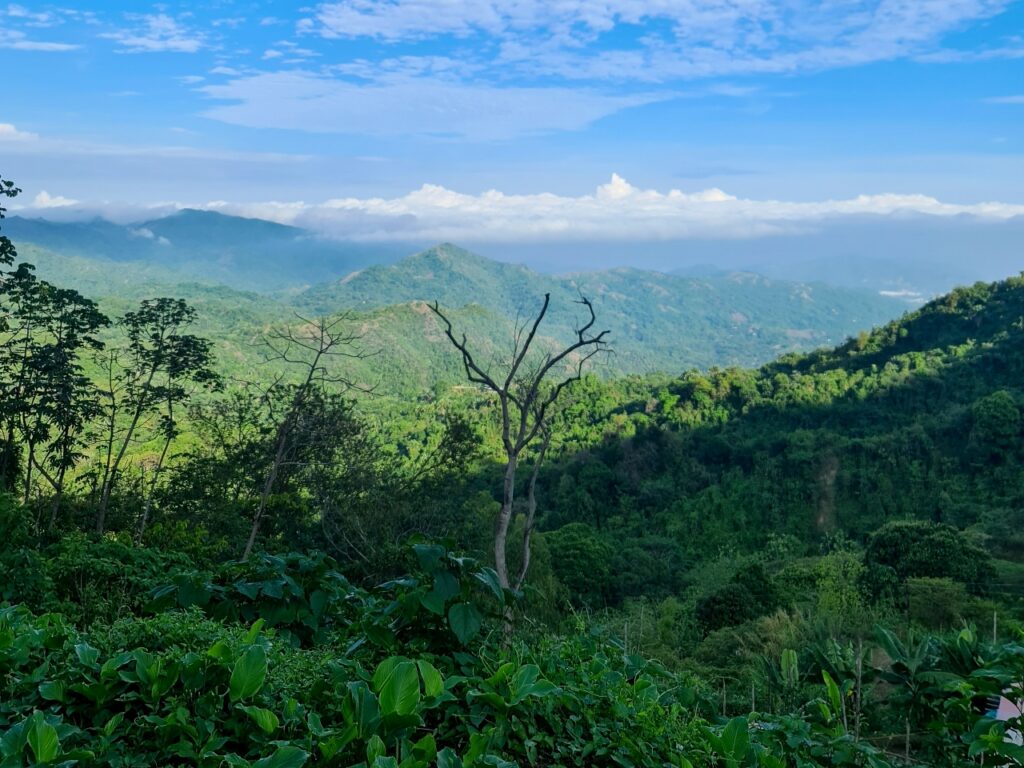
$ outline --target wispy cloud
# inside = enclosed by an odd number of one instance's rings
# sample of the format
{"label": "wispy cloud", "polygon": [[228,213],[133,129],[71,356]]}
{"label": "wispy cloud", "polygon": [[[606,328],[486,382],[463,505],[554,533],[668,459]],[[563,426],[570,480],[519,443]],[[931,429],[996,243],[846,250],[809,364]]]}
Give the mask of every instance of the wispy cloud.
{"label": "wispy cloud", "polygon": [[305,71],[284,71],[246,76],[200,89],[211,98],[233,103],[209,109],[204,115],[223,122],[257,128],[280,128],[314,132],[389,135],[432,134],[486,140],[503,139],[526,134],[580,129],[601,118],[624,109],[654,102],[669,96],[645,94],[612,95],[589,89],[550,87],[508,87],[460,82],[438,77],[413,77],[401,73],[364,84]]}
{"label": "wispy cloud", "polygon": [[25,32],[15,29],[6,29],[0,28],[0,49],[43,52],[65,52],[79,49],[79,45],[62,42],[46,41],[30,38]]}
{"label": "wispy cloud", "polygon": [[39,209],[62,208],[73,206],[79,203],[80,201],[58,195],[54,196],[43,190],[34,197],[32,204],[32,208]]}
{"label": "wispy cloud", "polygon": [[990,104],[1011,105],[1024,105],[1024,94],[1018,95],[1009,95],[1005,96],[988,98],[983,101]]}
{"label": "wispy cloud", "polygon": [[39,138],[37,134],[18,130],[13,124],[7,123],[0,123],[0,142],[11,142],[15,141],[19,142],[34,141]]}
{"label": "wispy cloud", "polygon": [[193,29],[165,13],[145,15],[133,15],[129,17],[134,26],[100,34],[101,37],[115,41],[122,53],[148,53],[161,52],[194,53],[206,46],[206,36],[199,31]]}
{"label": "wispy cloud", "polygon": [[[944,37],[968,24],[1003,12],[1011,0],[850,0],[822,3],[811,0],[737,2],[733,0],[693,0],[649,2],[621,0],[553,2],[533,0],[509,3],[498,0],[469,0],[457,3],[440,3],[423,0],[344,0],[324,3],[299,23],[299,30],[327,38],[369,38],[391,44],[437,38],[492,38],[498,42],[494,65],[574,80],[591,79],[652,82],[679,79],[833,68],[928,54],[939,50]],[[614,31],[625,45],[608,36]]]}

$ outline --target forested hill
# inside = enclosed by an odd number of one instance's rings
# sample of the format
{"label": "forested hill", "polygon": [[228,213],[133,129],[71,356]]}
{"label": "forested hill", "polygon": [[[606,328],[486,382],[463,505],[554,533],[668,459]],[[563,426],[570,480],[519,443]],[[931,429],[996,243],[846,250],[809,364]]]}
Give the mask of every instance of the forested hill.
{"label": "forested hill", "polygon": [[324,239],[304,229],[263,220],[224,215],[216,212],[185,209],[164,217],[126,225],[116,224],[99,218],[85,221],[60,222],[43,219],[12,217],[5,220],[5,232],[21,247],[31,244],[62,255],[98,260],[113,271],[123,263],[139,268],[169,271],[178,275],[180,282],[214,283],[245,290],[272,292],[301,288],[373,263],[393,261],[410,251],[406,244],[363,244]]}
{"label": "forested hill", "polygon": [[577,301],[581,293],[593,300],[601,325],[611,330],[615,341],[614,372],[635,373],[717,365],[755,365],[786,351],[834,344],[852,334],[899,315],[908,304],[860,290],[771,280],[747,272],[695,279],[628,268],[557,276],[540,274],[522,266],[492,261],[450,244],[442,244],[392,265],[377,265],[348,275],[339,281],[314,287],[295,297],[294,302],[311,312],[328,313],[344,309],[368,309],[417,300],[438,301],[445,307],[461,307],[474,303],[506,317],[529,317],[536,310],[542,293],[552,293],[552,311],[545,325],[555,338],[571,337],[577,318]]}
{"label": "forested hill", "polygon": [[[703,565],[744,554],[763,553],[787,563],[773,579],[797,578],[792,559],[812,555],[843,540],[866,545],[884,526],[909,518],[952,527],[981,549],[965,559],[935,554],[924,541],[902,541],[903,556],[919,558],[902,576],[950,578],[968,588],[1003,590],[1020,599],[1024,556],[1024,457],[1021,446],[1024,387],[1024,281],[1023,277],[957,289],[907,316],[831,350],[788,356],[757,370],[723,369],[657,382],[591,383],[571,410],[573,423],[565,458],[545,476],[551,490],[545,522],[555,543],[568,531],[617,552],[608,573],[629,563],[636,582],[610,579],[594,593],[594,600],[619,600],[632,594],[673,593],[693,582]],[[972,565],[993,555],[1000,578],[982,578]],[[587,426],[579,423],[584,414],[593,414]]]}
{"label": "forested hill", "polygon": [[[548,291],[553,298],[539,344],[550,348],[572,336],[579,314],[579,293],[592,297],[602,327],[610,329],[616,354],[603,361],[598,373],[608,376],[659,371],[674,373],[693,367],[761,364],[784,352],[828,345],[902,313],[908,304],[861,290],[769,280],[746,272],[697,279],[626,269],[555,277],[489,259],[449,245],[429,249],[393,265],[378,264],[303,292],[279,291],[269,295],[239,289],[232,275],[241,270],[250,284],[265,287],[299,258],[279,238],[294,238],[296,230],[270,225],[264,245],[250,249],[237,245],[217,257],[204,248],[171,250],[165,259],[150,238],[129,237],[144,253],[96,247],[110,258],[85,253],[86,247],[108,229],[82,226],[89,236],[75,247],[57,251],[29,244],[20,245],[22,257],[36,266],[39,276],[58,285],[72,285],[116,315],[147,296],[177,296],[191,301],[199,312],[200,330],[220,346],[220,363],[237,373],[260,362],[254,341],[268,324],[293,319],[296,311],[307,316],[351,311],[364,349],[375,353],[371,359],[346,361],[347,374],[363,385],[393,394],[414,395],[461,380],[461,367],[423,302],[435,300],[467,321],[458,326],[477,339],[487,357],[506,353],[515,317],[531,317]],[[159,221],[170,242],[189,243],[171,224],[190,232],[197,220],[230,242],[236,229],[248,233],[240,242],[249,242],[262,231],[258,225],[215,214],[187,212]],[[272,268],[263,273],[260,259],[274,251]],[[72,224],[64,233],[74,242]]]}

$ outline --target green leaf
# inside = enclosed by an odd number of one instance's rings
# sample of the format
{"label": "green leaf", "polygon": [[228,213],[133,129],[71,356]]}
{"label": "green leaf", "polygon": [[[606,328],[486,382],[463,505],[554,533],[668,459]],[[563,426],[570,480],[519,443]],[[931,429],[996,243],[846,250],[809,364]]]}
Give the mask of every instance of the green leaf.
{"label": "green leaf", "polygon": [[46,700],[51,701],[64,702],[66,694],[66,687],[63,681],[47,681],[39,685],[39,692],[41,697]]}
{"label": "green leaf", "polygon": [[301,768],[309,758],[309,754],[305,751],[295,746],[283,746],[278,748],[274,754],[268,757],[260,759],[253,764],[253,768]]}
{"label": "green leaf", "polygon": [[268,734],[272,733],[279,727],[280,723],[279,719],[275,713],[268,709],[252,706],[242,706],[241,709],[249,715],[262,731]]}
{"label": "green leaf", "polygon": [[27,734],[27,741],[37,763],[45,763],[53,761],[60,754],[60,745],[57,730],[45,720],[42,712],[36,711],[33,716]]}
{"label": "green leaf", "polygon": [[380,736],[375,734],[368,740],[366,748],[366,758],[368,764],[373,765],[379,757],[383,756],[386,752],[386,747]]}
{"label": "green leaf", "polygon": [[445,554],[445,549],[439,545],[433,544],[416,544],[413,548],[421,568],[425,571],[432,572],[437,568],[440,560]]}
{"label": "green leaf", "polygon": [[260,690],[264,682],[267,671],[267,662],[265,650],[260,646],[251,646],[236,662],[232,671],[229,687],[229,695],[232,702],[248,699]]}
{"label": "green leaf", "polygon": [[474,574],[475,578],[487,587],[494,595],[500,604],[504,605],[505,599],[505,593],[500,585],[496,571],[486,566]]}
{"label": "green leaf", "polygon": [[822,669],[822,674],[832,711],[833,717],[839,717],[841,713],[842,707],[841,695],[838,686],[830,674],[826,671]]}
{"label": "green leaf", "polygon": [[446,747],[439,752],[437,756],[437,768],[463,768],[463,762],[451,748]]}
{"label": "green leaf", "polygon": [[360,738],[367,738],[377,727],[380,717],[380,711],[377,699],[364,682],[356,681],[348,684],[348,696],[342,705],[343,715],[346,721],[357,728],[357,733]]}
{"label": "green leaf", "polygon": [[423,688],[424,696],[428,698],[433,698],[440,695],[444,690],[444,684],[443,679],[439,671],[432,665],[428,662],[421,660],[416,663],[423,682]]}
{"label": "green leaf", "polygon": [[724,751],[721,757],[739,762],[745,758],[750,748],[749,731],[747,717],[736,717],[729,721],[721,735],[721,744]]}
{"label": "green leaf", "polygon": [[457,603],[451,607],[448,614],[449,624],[452,630],[461,643],[465,645],[478,634],[482,626],[482,616],[476,607],[469,603]]}
{"label": "green leaf", "polygon": [[420,699],[420,684],[416,664],[398,657],[391,657],[380,664],[373,678],[373,685],[379,696],[380,708],[382,716],[395,715],[408,715],[414,712]]}
{"label": "green leaf", "polygon": [[244,642],[248,644],[254,643],[265,623],[265,619],[259,618],[248,631],[245,637]]}
{"label": "green leaf", "polygon": [[81,643],[74,646],[75,653],[80,662],[85,665],[91,667],[96,667],[100,651],[86,643]]}

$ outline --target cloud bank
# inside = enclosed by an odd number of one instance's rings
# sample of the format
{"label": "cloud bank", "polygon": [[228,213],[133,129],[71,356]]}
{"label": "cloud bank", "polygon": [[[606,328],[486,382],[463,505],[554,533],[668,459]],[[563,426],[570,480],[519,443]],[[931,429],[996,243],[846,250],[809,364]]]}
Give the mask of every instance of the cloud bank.
{"label": "cloud bank", "polygon": [[[367,241],[436,241],[516,243],[611,241],[642,242],[694,239],[730,240],[809,232],[827,221],[868,219],[872,217],[964,217],[984,226],[1024,216],[1024,204],[997,202],[954,204],[924,195],[877,194],[814,202],[742,199],[715,188],[695,192],[643,190],[615,174],[592,193],[574,197],[543,193],[515,195],[492,190],[474,196],[429,184],[398,198],[337,198],[320,203],[292,202],[237,203],[222,201],[134,209],[129,217],[123,207],[114,207],[120,220],[151,218],[177,208],[198,208],[304,227],[330,237]],[[46,201],[59,200],[62,215],[104,212],[103,207],[69,203],[58,197]]]}

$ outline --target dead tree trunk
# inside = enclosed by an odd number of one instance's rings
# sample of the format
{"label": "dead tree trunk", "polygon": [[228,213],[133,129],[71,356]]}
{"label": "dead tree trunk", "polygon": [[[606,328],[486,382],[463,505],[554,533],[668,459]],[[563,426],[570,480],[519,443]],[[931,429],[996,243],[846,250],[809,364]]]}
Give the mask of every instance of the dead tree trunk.
{"label": "dead tree trunk", "polygon": [[[516,472],[523,453],[547,427],[551,409],[565,388],[582,377],[584,365],[595,355],[607,350],[606,337],[610,331],[591,332],[597,319],[592,304],[587,298],[581,296],[578,302],[586,308],[589,316],[585,323],[576,329],[576,340],[555,353],[548,353],[528,364],[526,360],[550,305],[550,294],[545,294],[542,306],[533,321],[516,326],[511,361],[504,376],[494,377],[477,363],[469,348],[466,334],[457,339],[451,322],[436,302],[430,308],[444,325],[446,336],[461,355],[467,380],[482,386],[496,395],[501,411],[502,442],[506,458],[501,510],[495,527],[494,552],[495,568],[501,588],[509,589],[513,587],[507,564],[507,537],[514,510]],[[529,566],[529,541],[532,530],[532,514],[528,512],[528,523],[522,555],[525,568],[515,583],[521,586]],[[561,373],[566,366],[571,371],[555,384],[548,381],[549,377]],[[530,481],[535,484],[535,474]]]}
{"label": "dead tree trunk", "polygon": [[333,385],[347,389],[355,386],[343,375],[328,373],[327,362],[331,357],[364,358],[367,354],[353,347],[359,339],[359,335],[343,332],[339,329],[350,319],[347,313],[330,320],[322,318],[312,321],[298,316],[303,325],[297,330],[289,328],[275,329],[263,341],[269,352],[268,361],[280,362],[304,369],[302,380],[296,387],[288,407],[275,432],[274,455],[263,485],[243,554],[245,560],[251,556],[271,497],[288,453],[296,422],[303,407],[314,387]]}

